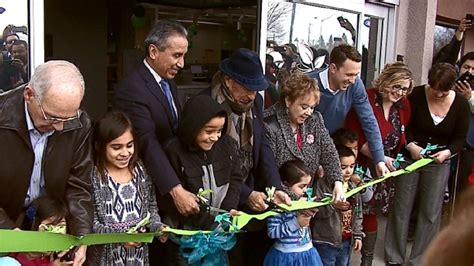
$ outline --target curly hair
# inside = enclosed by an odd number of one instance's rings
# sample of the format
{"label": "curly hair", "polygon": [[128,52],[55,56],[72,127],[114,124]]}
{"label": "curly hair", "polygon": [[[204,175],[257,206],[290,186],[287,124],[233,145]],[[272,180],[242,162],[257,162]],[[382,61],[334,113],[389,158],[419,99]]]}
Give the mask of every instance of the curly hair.
{"label": "curly hair", "polygon": [[407,94],[409,94],[413,87],[412,73],[410,69],[409,69],[407,65],[401,62],[397,62],[392,64],[386,64],[382,72],[378,78],[372,82],[373,87],[380,93],[385,96],[389,90],[391,86],[396,85],[405,80],[410,80],[410,88]]}
{"label": "curly hair", "polygon": [[316,104],[319,104],[320,99],[320,95],[319,88],[316,81],[312,78],[299,72],[295,72],[290,74],[290,75],[284,82],[280,90],[280,97],[279,99],[282,104],[285,104],[285,99],[290,100],[288,101],[293,102],[299,98],[306,97],[312,95],[316,98]]}

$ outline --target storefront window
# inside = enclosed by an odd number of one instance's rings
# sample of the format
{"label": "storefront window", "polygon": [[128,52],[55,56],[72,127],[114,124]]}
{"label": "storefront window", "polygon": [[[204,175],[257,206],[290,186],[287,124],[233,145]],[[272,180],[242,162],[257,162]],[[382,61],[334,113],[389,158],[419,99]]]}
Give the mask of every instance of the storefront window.
{"label": "storefront window", "polygon": [[323,49],[330,53],[332,48],[342,43],[346,43],[350,45],[356,45],[358,36],[357,37],[358,14],[339,10],[312,5],[308,3],[295,3],[271,0],[269,2],[267,17],[267,38],[274,46],[282,46],[286,44],[293,44],[295,47],[299,44],[306,44],[316,49],[314,50]]}

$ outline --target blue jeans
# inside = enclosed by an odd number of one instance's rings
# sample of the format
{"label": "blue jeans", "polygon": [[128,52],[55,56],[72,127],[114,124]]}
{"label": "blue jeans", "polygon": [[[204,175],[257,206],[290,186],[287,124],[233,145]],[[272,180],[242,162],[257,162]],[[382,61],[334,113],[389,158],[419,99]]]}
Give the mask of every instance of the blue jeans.
{"label": "blue jeans", "polygon": [[318,243],[320,244],[314,244],[320,256],[324,266],[349,266],[349,261],[351,249],[351,240],[344,240],[339,248],[329,244]]}

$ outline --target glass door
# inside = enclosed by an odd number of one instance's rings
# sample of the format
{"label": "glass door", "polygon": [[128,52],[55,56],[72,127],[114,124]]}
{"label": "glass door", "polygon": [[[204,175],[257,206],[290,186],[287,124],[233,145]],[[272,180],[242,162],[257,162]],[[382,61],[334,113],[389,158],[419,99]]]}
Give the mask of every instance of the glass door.
{"label": "glass door", "polygon": [[366,86],[367,87],[371,87],[372,81],[377,78],[386,63],[395,61],[394,58],[394,34],[389,33],[395,29],[395,21],[391,21],[391,14],[394,8],[366,3],[365,6],[362,22],[359,29],[360,35],[360,42],[363,61],[361,73],[361,78]]}

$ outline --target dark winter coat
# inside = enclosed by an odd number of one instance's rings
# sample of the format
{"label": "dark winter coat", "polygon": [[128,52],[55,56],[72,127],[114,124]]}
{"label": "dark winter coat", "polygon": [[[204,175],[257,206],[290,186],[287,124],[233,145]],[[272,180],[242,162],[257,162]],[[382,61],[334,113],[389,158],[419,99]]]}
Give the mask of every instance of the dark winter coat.
{"label": "dark winter coat", "polygon": [[[226,113],[219,104],[207,95],[200,95],[191,99],[186,103],[178,127],[178,136],[170,139],[164,146],[170,162],[179,178],[183,187],[192,193],[197,194],[200,188],[204,189],[210,189],[214,192],[207,195],[208,205],[226,210],[237,209],[243,178],[240,172],[239,162],[233,150],[232,139],[225,134],[225,125],[222,135],[209,151],[204,151],[196,145],[195,140],[200,130],[212,119],[222,114],[227,121]],[[165,223],[187,229],[209,229],[213,223],[215,213],[209,211],[202,207],[199,214],[186,217],[180,215],[170,197],[168,195],[160,205],[166,212]]]}

